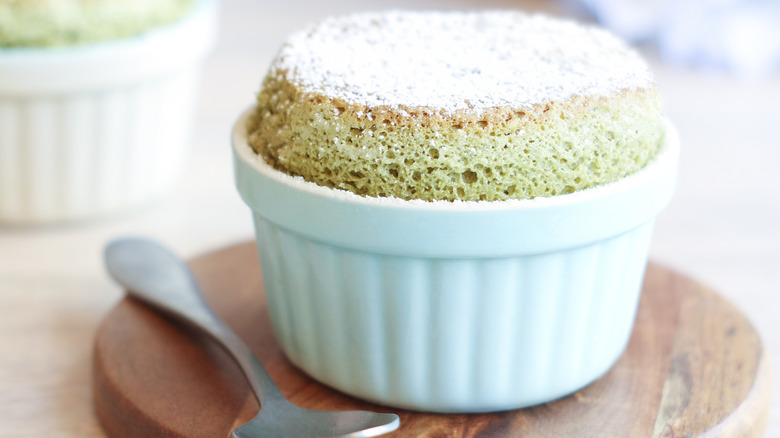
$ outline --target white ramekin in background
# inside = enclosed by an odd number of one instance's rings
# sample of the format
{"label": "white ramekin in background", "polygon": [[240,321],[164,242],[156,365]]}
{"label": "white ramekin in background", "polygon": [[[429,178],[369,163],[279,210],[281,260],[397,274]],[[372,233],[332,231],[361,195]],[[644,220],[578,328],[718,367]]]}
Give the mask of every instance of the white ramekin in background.
{"label": "white ramekin in background", "polygon": [[192,11],[176,23],[149,31],[137,37],[88,45],[58,48],[0,48],[0,223],[28,224],[89,218],[116,211],[160,197],[172,188],[187,163],[192,119],[198,95],[201,63],[214,43],[216,30],[216,6],[214,0],[200,0]]}
{"label": "white ramekin in background", "polygon": [[313,377],[346,393],[387,405],[435,412],[480,412],[513,409],[550,401],[578,390],[605,373],[623,352],[632,328],[645,268],[653,220],[671,198],[676,177],[678,142],[674,128],[668,127],[667,143],[658,157],[641,171],[612,184],[560,196],[520,201],[488,202],[421,202],[362,197],[312,184],[272,169],[248,147],[245,130],[246,112],[232,133],[237,188],[253,212],[268,305],[274,330],[289,359]]}

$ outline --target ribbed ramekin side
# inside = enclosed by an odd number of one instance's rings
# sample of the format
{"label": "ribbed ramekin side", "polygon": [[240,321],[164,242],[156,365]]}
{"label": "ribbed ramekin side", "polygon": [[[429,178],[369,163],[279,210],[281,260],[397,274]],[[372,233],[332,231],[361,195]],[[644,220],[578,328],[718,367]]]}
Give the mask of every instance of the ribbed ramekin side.
{"label": "ribbed ramekin side", "polygon": [[375,393],[384,398],[390,390],[388,386],[387,355],[390,350],[385,322],[388,318],[383,302],[386,298],[382,260],[374,255],[340,249],[290,233],[255,214],[255,225],[269,311],[275,333],[289,359],[314,377],[343,391],[364,396]]}
{"label": "ribbed ramekin side", "polygon": [[290,233],[256,215],[257,235],[268,302],[276,334],[291,360],[317,379],[353,395],[394,406],[439,412],[473,412],[511,409],[545,402],[578,390],[606,372],[624,350],[633,322],[644,269],[652,222],[601,242],[560,252],[528,256],[486,259],[433,259],[372,254],[339,248]]}
{"label": "ribbed ramekin side", "polygon": [[146,82],[115,89],[106,89],[87,94],[38,95],[6,97],[0,96],[0,222],[15,223],[49,222],[87,218],[112,212],[159,197],[166,193],[178,179],[186,162],[194,99],[197,94],[199,73],[189,67]]}
{"label": "ribbed ramekin side", "polygon": [[589,305],[586,322],[582,327],[588,338],[578,344],[584,349],[580,353],[580,365],[583,375],[592,380],[606,373],[617,360],[625,348],[632,330],[642,286],[654,220],[650,220],[641,226],[617,236],[599,243],[599,257],[594,269],[593,286],[593,296],[588,304],[583,301],[582,305]]}

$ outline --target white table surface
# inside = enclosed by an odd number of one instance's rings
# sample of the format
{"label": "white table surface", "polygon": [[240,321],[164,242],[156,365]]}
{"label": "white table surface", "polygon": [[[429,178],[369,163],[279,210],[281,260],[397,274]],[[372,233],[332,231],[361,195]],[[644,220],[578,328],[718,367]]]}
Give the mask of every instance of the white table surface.
{"label": "white table surface", "polygon": [[[162,240],[187,257],[252,238],[252,226],[248,209],[241,202],[233,186],[228,137],[233,119],[251,102],[270,61],[287,34],[327,14],[393,7],[430,8],[520,7],[570,14],[572,10],[539,1],[350,0],[310,1],[223,0],[220,42],[206,66],[193,143],[194,153],[186,175],[174,193],[161,202],[115,216],[86,223],[26,228],[0,228],[0,437],[105,437],[92,413],[90,379],[91,350],[94,333],[101,319],[122,296],[101,268],[101,248],[109,238],[126,234],[145,234]],[[780,348],[780,322],[778,301],[780,272],[780,75],[764,80],[740,80],[723,73],[708,73],[661,64],[651,48],[644,48],[665,99],[668,115],[678,128],[683,144],[678,189],[670,206],[658,218],[650,257],[711,286],[743,310],[759,329],[770,352]],[[780,436],[780,403],[775,383],[766,437]],[[780,358],[774,364],[775,377],[780,369]]]}

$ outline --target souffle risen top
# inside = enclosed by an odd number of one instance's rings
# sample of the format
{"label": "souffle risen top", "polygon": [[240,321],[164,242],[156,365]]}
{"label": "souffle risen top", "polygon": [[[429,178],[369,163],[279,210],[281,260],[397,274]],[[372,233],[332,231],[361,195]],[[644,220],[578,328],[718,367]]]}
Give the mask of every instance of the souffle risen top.
{"label": "souffle risen top", "polygon": [[284,172],[329,187],[348,190],[361,195],[430,200],[499,200],[558,195],[614,181],[642,168],[663,145],[664,134],[660,100],[650,72],[638,54],[604,30],[544,16],[504,11],[474,12],[426,12],[394,11],[356,14],[328,19],[305,31],[293,35],[281,49],[263,83],[249,128],[250,145],[271,165]]}
{"label": "souffle risen top", "polygon": [[195,0],[0,0],[0,47],[50,47],[78,45],[120,39],[134,36],[153,28],[171,23],[182,17],[193,7]]}

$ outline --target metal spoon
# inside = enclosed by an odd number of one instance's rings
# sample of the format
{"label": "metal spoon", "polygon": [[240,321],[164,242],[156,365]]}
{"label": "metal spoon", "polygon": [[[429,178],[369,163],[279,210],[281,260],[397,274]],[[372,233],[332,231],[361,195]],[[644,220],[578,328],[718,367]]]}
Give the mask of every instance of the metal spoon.
{"label": "metal spoon", "polygon": [[249,422],[232,430],[232,437],[240,438],[374,437],[393,431],[400,425],[399,417],[395,414],[364,411],[315,411],[301,408],[290,403],[281,393],[257,358],[236,334],[231,331],[210,309],[201,294],[194,278],[185,262],[171,252],[154,241],[138,238],[127,238],[111,242],[105,249],[105,262],[109,273],[118,283],[128,289],[129,294],[154,308],[191,325],[206,333],[230,354],[240,367],[251,387],[261,407],[259,414]]}

